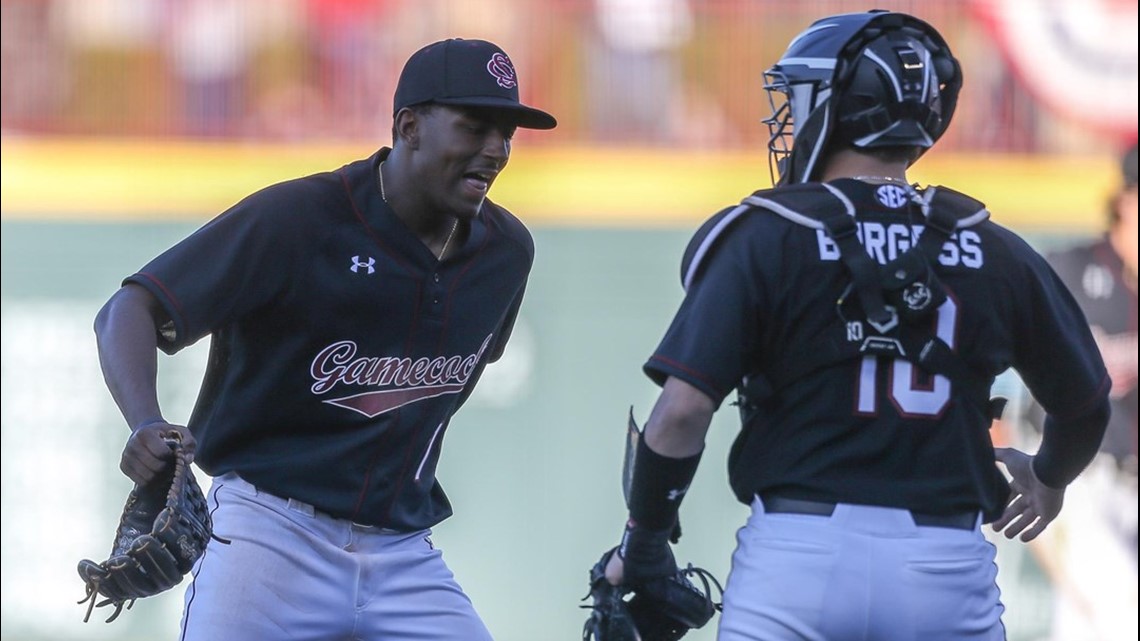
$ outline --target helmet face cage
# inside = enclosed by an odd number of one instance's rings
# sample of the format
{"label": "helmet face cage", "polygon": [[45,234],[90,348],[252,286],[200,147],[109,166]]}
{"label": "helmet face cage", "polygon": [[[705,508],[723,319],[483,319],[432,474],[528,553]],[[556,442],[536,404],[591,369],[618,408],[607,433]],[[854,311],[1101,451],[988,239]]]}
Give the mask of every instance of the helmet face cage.
{"label": "helmet face cage", "polygon": [[770,106],[771,115],[763,120],[769,130],[769,139],[768,143],[770,176],[774,185],[778,178],[786,173],[790,155],[794,147],[798,127],[803,125],[819,105],[827,102],[831,94],[829,82],[818,79],[802,80],[793,84],[780,70],[772,69],[765,73],[766,82],[764,86]]}
{"label": "helmet face cage", "polygon": [[812,180],[833,136],[852,147],[915,147],[921,152],[933,145],[946,129],[954,110],[961,81],[961,70],[942,37],[930,25],[908,15],[882,11],[842,14],[818,20],[793,40],[780,60],[765,73],[765,88],[772,112],[764,121],[769,129],[769,167],[774,184],[794,184]]}
{"label": "helmet face cage", "polygon": [[785,79],[779,74],[770,71],[765,73],[766,82],[764,86],[768,99],[771,115],[761,121],[768,127],[769,133],[768,149],[770,177],[773,185],[777,183],[779,176],[784,173],[785,164],[793,146],[794,132],[794,123],[791,110],[791,101],[787,92],[788,88]]}

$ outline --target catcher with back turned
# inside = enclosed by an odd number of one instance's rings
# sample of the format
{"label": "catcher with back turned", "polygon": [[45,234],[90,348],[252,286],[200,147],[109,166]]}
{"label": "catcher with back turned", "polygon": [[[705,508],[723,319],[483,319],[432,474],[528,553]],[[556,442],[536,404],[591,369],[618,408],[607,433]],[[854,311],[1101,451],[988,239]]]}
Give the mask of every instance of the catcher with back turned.
{"label": "catcher with back turned", "polygon": [[[1092,459],[1104,433],[1111,381],[1078,306],[1044,259],[1015,234],[990,221],[983,203],[945,187],[912,185],[906,169],[939,140],[951,121],[962,79],[960,66],[935,28],[907,14],[876,11],[823,17],[797,36],[765,77],[772,104],[770,152],[777,183],[714,215],[695,234],[682,259],[683,302],[644,371],[663,388],[638,443],[630,484],[628,521],[616,553],[603,560],[610,584],[636,586],[677,573],[668,539],[701,456],[711,416],[734,390],[742,425],[729,456],[729,480],[736,496],[753,510],[738,535],[719,624],[719,640],[1001,640],[1004,636],[993,546],[982,536],[982,523],[1027,542],[1038,536],[1060,511],[1066,487]],[[993,447],[988,431],[1001,404],[989,398],[994,378],[1012,366],[1048,413],[1037,455]]]}
{"label": "catcher with back turned", "polygon": [[[520,308],[533,260],[533,238],[519,219],[487,198],[489,190],[509,161],[516,128],[551,129],[555,118],[520,102],[518,77],[511,59],[495,43],[453,38],[425,46],[408,58],[397,84],[392,110],[392,145],[337,169],[272,185],[242,200],[129,276],[97,315],[95,326],[101,366],[109,388],[132,431],[121,456],[123,473],[145,488],[169,469],[172,453],[166,438],[176,432],[197,465],[214,479],[207,498],[214,537],[196,563],[185,596],[180,641],[387,640],[480,641],[491,635],[431,538],[431,528],[453,513],[436,471],[445,434],[489,363],[503,355]],[[211,336],[209,360],[197,402],[187,426],[172,425],[161,415],[156,390],[156,349],[172,355],[206,336]],[[88,567],[88,575],[110,585],[101,572]]]}

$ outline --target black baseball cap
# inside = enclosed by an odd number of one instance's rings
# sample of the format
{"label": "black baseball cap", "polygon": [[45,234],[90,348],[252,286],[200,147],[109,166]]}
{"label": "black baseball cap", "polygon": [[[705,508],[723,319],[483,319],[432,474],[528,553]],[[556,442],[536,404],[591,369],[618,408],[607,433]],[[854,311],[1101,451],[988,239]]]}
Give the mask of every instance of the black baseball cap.
{"label": "black baseball cap", "polygon": [[1136,186],[1138,181],[1137,152],[1137,144],[1133,143],[1123,156],[1121,161],[1124,184],[1127,189]]}
{"label": "black baseball cap", "polygon": [[405,64],[395,92],[393,114],[398,113],[402,108],[424,103],[491,108],[511,113],[517,126],[532,129],[553,129],[557,123],[554,116],[519,102],[518,80],[513,63],[501,48],[487,41],[454,38],[427,45],[412,55]]}

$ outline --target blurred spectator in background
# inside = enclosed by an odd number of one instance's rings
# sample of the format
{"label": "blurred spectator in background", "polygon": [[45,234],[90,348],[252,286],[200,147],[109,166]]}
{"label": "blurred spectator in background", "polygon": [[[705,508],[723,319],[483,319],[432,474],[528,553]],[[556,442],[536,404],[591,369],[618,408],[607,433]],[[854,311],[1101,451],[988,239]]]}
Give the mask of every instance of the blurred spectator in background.
{"label": "blurred spectator in background", "polygon": [[[1137,471],[1137,171],[1137,147],[1135,142],[1122,157],[1122,184],[1110,200],[1108,208],[1108,231],[1095,241],[1049,256],[1050,261],[1078,301],[1087,317],[1113,380],[1113,413],[1101,450],[1111,456],[1122,473],[1130,476],[1135,487]],[[1136,552],[1136,520],[1132,524],[1132,553]]]}
{"label": "blurred spectator in background", "polygon": [[390,55],[391,25],[383,24],[394,3],[389,0],[308,0],[308,20],[311,42],[310,46],[315,57],[314,79],[327,108],[323,116],[332,132],[346,138],[373,130],[378,135],[386,130],[386,122],[376,114],[395,88],[390,79],[402,60]]}
{"label": "blurred spectator in background", "polygon": [[172,4],[169,16],[171,66],[179,83],[186,133],[203,136],[232,135],[243,118],[246,102],[246,74],[253,41],[251,27],[255,24],[247,18],[247,11],[251,10],[243,0],[177,0]]}
{"label": "blurred spectator in background", "polygon": [[600,38],[593,40],[598,46],[589,45],[585,56],[590,75],[584,96],[589,120],[589,135],[606,142],[670,143],[674,137],[672,110],[683,102],[678,48],[690,38],[693,30],[693,18],[687,0],[595,0],[595,12]]}
{"label": "blurred spectator in background", "polygon": [[[1054,526],[1052,534],[1042,537],[1032,552],[1055,586],[1052,607],[1052,641],[1114,641],[1137,638],[1137,153],[1135,142],[1125,153],[1121,161],[1122,180],[1108,202],[1108,224],[1106,233],[1095,239],[1046,256],[1084,311],[1113,382],[1111,392],[1112,414],[1097,458],[1074,483],[1066,499],[1066,511]],[[1026,407],[1025,430],[1014,438],[1033,438],[1032,429],[1041,430],[1041,409],[1035,402]]]}
{"label": "blurred spectator in background", "polygon": [[38,124],[57,110],[64,103],[71,78],[65,47],[61,41],[60,30],[53,17],[53,6],[41,0],[0,3],[0,28],[2,47],[0,70],[3,80],[0,103],[6,131],[10,121],[19,120]]}

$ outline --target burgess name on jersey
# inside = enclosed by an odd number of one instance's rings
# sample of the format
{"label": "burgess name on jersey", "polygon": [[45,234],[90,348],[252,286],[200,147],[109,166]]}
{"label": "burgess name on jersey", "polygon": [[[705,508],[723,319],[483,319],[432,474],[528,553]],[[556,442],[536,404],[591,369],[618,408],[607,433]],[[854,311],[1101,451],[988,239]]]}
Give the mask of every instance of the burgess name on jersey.
{"label": "burgess name on jersey", "polygon": [[[874,221],[856,222],[858,239],[870,256],[877,262],[884,265],[893,260],[913,246],[924,229],[924,225],[913,225],[902,223],[885,223]],[[974,231],[966,229],[955,232],[943,246],[938,259],[941,265],[949,267],[960,266],[979,270],[983,265],[984,259],[980,236]],[[816,230],[817,241],[821,260],[828,261],[839,261],[841,256],[839,248],[828,236],[825,230]]]}

